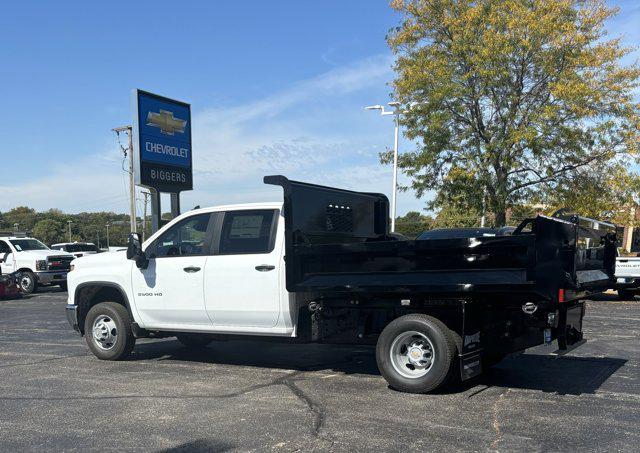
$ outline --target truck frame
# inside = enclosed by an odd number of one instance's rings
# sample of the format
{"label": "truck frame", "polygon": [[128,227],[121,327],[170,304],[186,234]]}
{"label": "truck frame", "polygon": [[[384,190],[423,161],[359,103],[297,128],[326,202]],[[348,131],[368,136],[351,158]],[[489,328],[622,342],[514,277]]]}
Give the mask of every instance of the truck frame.
{"label": "truck frame", "polygon": [[[582,344],[583,299],[610,286],[615,270],[615,226],[576,216],[561,218],[541,216],[523,221],[511,234],[505,236],[419,240],[403,240],[389,233],[389,202],[383,194],[358,192],[293,181],[281,176],[266,176],[263,182],[283,187],[283,204],[214,208],[215,217],[206,228],[207,247],[204,269],[204,313],[201,325],[171,323],[200,309],[197,303],[189,313],[173,311],[175,319],[162,323],[143,313],[174,302],[167,294],[158,296],[162,278],[154,247],[166,231],[203,211],[184,213],[141,245],[138,235],[132,234],[127,252],[131,287],[121,275],[126,265],[122,254],[101,254],[77,259],[69,276],[70,287],[67,314],[71,325],[82,334],[96,357],[111,360],[127,357],[138,337],[177,336],[186,346],[197,347],[227,335],[271,336],[286,341],[359,344],[376,344],[376,361],[383,377],[396,389],[417,393],[429,392],[452,380],[465,380],[477,375],[510,353],[557,340],[559,351]],[[244,303],[241,288],[211,283],[217,273],[207,271],[212,262],[232,268],[237,260],[248,261],[262,277],[281,281],[280,300],[274,326],[256,326],[262,307],[254,308],[248,297]],[[272,224],[262,230],[275,260],[262,264],[251,254],[231,258],[223,254],[227,215],[257,208],[270,207],[275,213]],[[154,290],[143,294],[135,284],[137,272],[153,278]],[[117,264],[117,275],[110,276],[108,268]],[[245,272],[246,284],[250,286],[252,273]],[[99,265],[107,268],[104,275],[97,275]],[[164,302],[146,302],[153,297],[162,297]],[[184,272],[192,272],[196,266],[185,266]]]}

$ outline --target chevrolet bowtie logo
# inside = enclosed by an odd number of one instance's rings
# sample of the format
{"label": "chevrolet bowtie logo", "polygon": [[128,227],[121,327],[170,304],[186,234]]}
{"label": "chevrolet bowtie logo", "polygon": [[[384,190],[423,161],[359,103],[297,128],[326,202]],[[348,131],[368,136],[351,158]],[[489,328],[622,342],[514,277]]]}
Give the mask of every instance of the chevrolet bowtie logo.
{"label": "chevrolet bowtie logo", "polygon": [[149,112],[147,118],[147,126],[158,127],[163,134],[170,135],[174,135],[175,132],[184,133],[187,121],[175,118],[172,112],[160,109],[159,113]]}

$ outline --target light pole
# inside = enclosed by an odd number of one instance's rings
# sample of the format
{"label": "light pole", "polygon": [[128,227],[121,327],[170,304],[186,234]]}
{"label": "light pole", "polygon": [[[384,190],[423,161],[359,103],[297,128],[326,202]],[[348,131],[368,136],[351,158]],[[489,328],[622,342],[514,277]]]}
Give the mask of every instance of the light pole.
{"label": "light pole", "polygon": [[109,250],[109,229],[110,225],[108,222],[106,225],[106,236],[107,250]]}
{"label": "light pole", "polygon": [[387,103],[395,110],[391,111],[386,111],[384,105],[374,105],[365,107],[366,110],[380,110],[382,116],[394,115],[394,141],[393,164],[393,178],[392,189],[391,212],[391,232],[395,232],[396,208],[397,178],[398,147],[399,133],[399,122],[400,108],[399,110],[400,103],[396,101]]}
{"label": "light pole", "polygon": [[69,237],[69,241],[71,244],[72,240],[71,231],[71,227],[72,221],[70,220],[68,220],[68,225]]}

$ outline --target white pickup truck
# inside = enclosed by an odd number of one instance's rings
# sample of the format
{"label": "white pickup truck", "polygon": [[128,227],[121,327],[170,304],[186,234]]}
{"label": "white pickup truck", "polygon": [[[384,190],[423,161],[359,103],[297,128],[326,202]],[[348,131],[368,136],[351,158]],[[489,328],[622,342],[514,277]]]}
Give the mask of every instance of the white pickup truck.
{"label": "white pickup truck", "polygon": [[[565,220],[541,216],[524,221],[511,235],[466,237],[409,241],[389,233],[389,204],[385,195],[350,191],[287,180],[284,176],[269,176],[264,181],[284,188],[284,202],[199,208],[177,217],[141,244],[138,234],[131,234],[127,251],[77,257],[69,274],[69,296],[66,311],[70,325],[83,335],[93,355],[105,360],[121,360],[133,350],[136,338],[176,336],[186,347],[202,347],[219,338],[234,335],[278,338],[285,341],[376,345],[377,363],[382,375],[394,388],[409,392],[427,392],[452,379],[469,379],[511,352],[557,340],[560,351],[581,343],[585,307],[581,299],[611,286],[615,256],[615,226],[588,219]],[[587,231],[596,246],[580,250],[576,238]]]}
{"label": "white pickup truck", "polygon": [[70,263],[76,257],[71,254],[61,251],[50,250],[46,245],[36,239],[23,236],[0,236],[0,269],[5,273],[21,272],[19,283],[21,291],[26,294],[36,291],[38,286],[43,284],[60,286],[63,290],[67,290],[67,273],[70,268]]}
{"label": "white pickup truck", "polygon": [[615,270],[616,284],[615,289],[617,290],[619,298],[623,300],[629,300],[634,298],[634,296],[640,294],[640,257],[618,256],[616,259],[616,266]]}

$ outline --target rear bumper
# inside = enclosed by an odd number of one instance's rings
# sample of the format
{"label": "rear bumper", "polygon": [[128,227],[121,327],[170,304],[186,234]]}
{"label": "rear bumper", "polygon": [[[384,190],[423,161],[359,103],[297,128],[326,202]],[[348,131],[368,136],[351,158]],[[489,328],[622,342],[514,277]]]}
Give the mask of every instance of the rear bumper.
{"label": "rear bumper", "polygon": [[77,306],[75,305],[67,305],[66,308],[66,313],[67,319],[70,325],[75,331],[80,332],[78,321]]}
{"label": "rear bumper", "polygon": [[45,272],[37,272],[35,273],[37,280],[38,284],[53,284],[62,283],[66,282],[67,278],[67,271],[49,271]]}

